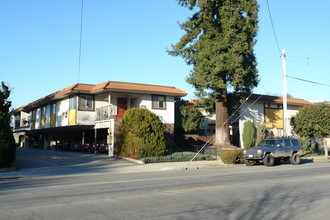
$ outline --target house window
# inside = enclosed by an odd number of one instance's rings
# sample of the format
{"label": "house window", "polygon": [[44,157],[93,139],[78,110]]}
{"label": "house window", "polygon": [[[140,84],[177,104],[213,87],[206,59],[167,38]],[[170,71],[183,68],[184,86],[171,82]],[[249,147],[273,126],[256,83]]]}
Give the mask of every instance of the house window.
{"label": "house window", "polygon": [[160,95],[152,95],[152,108],[155,109],[166,109],[166,96]]}
{"label": "house window", "polygon": [[94,97],[91,95],[79,95],[79,110],[94,110]]}

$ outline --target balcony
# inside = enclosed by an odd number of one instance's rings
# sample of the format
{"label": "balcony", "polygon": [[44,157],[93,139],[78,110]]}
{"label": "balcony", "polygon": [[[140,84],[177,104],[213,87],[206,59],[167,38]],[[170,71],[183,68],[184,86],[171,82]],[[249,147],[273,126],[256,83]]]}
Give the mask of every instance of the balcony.
{"label": "balcony", "polygon": [[110,117],[116,114],[116,106],[112,105],[108,105],[108,106],[101,107],[96,109],[96,117],[95,121],[102,121],[110,119]]}

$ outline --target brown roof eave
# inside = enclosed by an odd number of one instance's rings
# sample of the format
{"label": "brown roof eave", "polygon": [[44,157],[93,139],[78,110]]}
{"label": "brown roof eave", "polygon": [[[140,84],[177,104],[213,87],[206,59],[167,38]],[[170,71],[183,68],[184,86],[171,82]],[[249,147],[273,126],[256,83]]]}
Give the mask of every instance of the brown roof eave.
{"label": "brown roof eave", "polygon": [[115,89],[107,89],[103,91],[116,92],[128,93],[141,94],[150,94],[165,95],[177,97],[183,97],[187,95],[187,93],[174,93],[168,92],[152,91],[135,90],[131,90]]}
{"label": "brown roof eave", "polygon": [[[283,102],[283,101],[282,97],[265,95],[255,94],[254,94],[248,99],[251,101],[255,101],[259,103],[269,103],[282,104]],[[292,98],[288,98],[287,100],[287,104],[289,105],[298,106],[312,105],[313,103],[310,102],[303,99]]]}

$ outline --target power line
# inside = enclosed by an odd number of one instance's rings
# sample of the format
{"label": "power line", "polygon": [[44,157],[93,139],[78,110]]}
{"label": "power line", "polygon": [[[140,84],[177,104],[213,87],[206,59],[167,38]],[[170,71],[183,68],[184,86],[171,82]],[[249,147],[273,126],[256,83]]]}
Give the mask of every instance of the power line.
{"label": "power line", "polygon": [[330,85],[328,84],[321,83],[313,81],[308,80],[295,77],[290,76],[286,76],[293,79],[302,81],[315,84],[320,85],[321,85],[325,86],[330,87]]}
{"label": "power line", "polygon": [[80,23],[80,39],[79,52],[79,56],[78,71],[78,84],[80,80],[80,75],[81,59],[81,53],[82,43],[82,39],[83,23],[83,18],[84,0],[82,0],[81,3],[81,16],[80,20],[81,18]]}
{"label": "power line", "polygon": [[[250,94],[236,110],[235,112],[231,114],[231,115],[223,125],[225,125],[227,123],[233,124],[235,122],[240,118],[238,117],[231,122],[228,121],[234,116],[237,111],[241,110],[241,108],[249,99],[253,94],[253,92],[250,93]],[[242,112],[240,114],[242,115],[251,107],[263,96],[266,96],[261,94],[262,95],[258,95],[260,96]],[[271,90],[280,80],[283,77],[279,77],[268,89],[266,92]]]}
{"label": "power line", "polygon": [[279,53],[281,53],[281,51],[277,37],[274,26],[272,17],[269,4],[268,1],[269,0],[266,0],[268,10],[271,22],[273,32],[277,46]]}

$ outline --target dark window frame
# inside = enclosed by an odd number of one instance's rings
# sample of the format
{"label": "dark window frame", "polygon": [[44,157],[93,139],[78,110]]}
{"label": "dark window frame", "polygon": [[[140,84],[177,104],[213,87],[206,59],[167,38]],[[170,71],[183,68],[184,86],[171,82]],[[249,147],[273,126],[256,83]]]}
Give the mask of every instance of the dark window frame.
{"label": "dark window frame", "polygon": [[[77,104],[79,112],[80,111],[95,111],[95,99],[94,95],[86,94],[79,94],[78,96],[78,100]],[[90,102],[91,100],[92,107],[88,107],[88,105]],[[81,102],[85,101],[84,102],[84,103]]]}
{"label": "dark window frame", "polygon": [[[152,109],[165,110],[166,110],[166,96],[164,95],[152,95]],[[159,100],[160,97],[164,98],[162,99],[164,100]]]}

